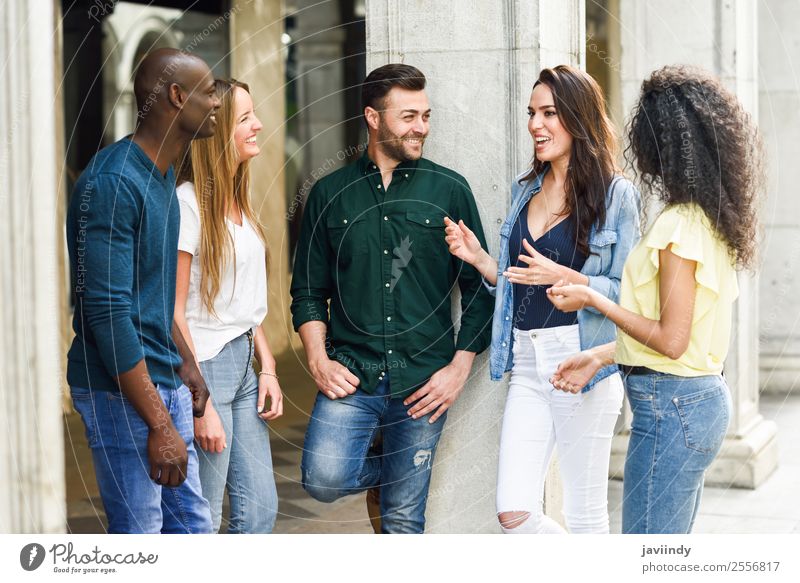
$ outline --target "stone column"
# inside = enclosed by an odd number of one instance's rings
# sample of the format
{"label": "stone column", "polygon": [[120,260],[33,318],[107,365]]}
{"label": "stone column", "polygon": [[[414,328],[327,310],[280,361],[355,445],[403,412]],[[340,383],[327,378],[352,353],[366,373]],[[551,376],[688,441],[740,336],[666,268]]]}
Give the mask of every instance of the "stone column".
{"label": "stone column", "polygon": [[[367,0],[367,70],[392,62],[404,62],[421,68],[428,80],[427,91],[433,112],[430,137],[426,145],[425,156],[464,175],[470,183],[480,211],[491,254],[498,255],[499,227],[508,212],[512,178],[528,166],[533,152],[525,113],[533,84],[541,67],[565,63],[582,66],[584,62],[584,3],[578,0],[515,0],[479,3],[463,0],[433,0],[401,3],[390,0]],[[489,382],[487,353],[477,358],[471,378],[449,415],[436,457],[426,516],[428,532],[499,532],[495,506],[495,488],[500,425],[508,384]],[[561,507],[554,495],[560,492],[552,470],[548,485],[547,509]]]}
{"label": "stone column", "polygon": [[230,13],[231,23],[230,27],[231,67],[233,76],[249,85],[254,101],[257,114],[264,126],[259,138],[261,154],[251,162],[251,194],[254,206],[266,228],[270,256],[269,279],[269,310],[264,326],[272,351],[276,354],[289,348],[293,334],[289,317],[289,282],[290,272],[286,218],[287,210],[283,173],[285,157],[284,152],[285,119],[284,114],[284,63],[281,40],[283,21],[280,2],[254,2],[246,0],[233,1]]}
{"label": "stone column", "polygon": [[[738,95],[746,109],[757,118],[758,114],[757,55],[757,32],[758,22],[756,4],[747,0],[677,0],[667,3],[650,0],[620,0],[622,59],[622,90],[624,111],[629,113],[637,99],[642,80],[654,70],[666,64],[687,63],[699,65],[719,76],[727,86]],[[734,308],[734,324],[731,348],[725,366],[725,373],[731,388],[733,403],[732,420],[721,453],[709,469],[706,484],[756,488],[777,466],[776,429],[774,422],[764,420],[758,409],[758,284],[754,276],[743,272],[739,277],[740,297]],[[625,431],[616,438],[612,455],[612,474],[621,475],[629,433]]]}
{"label": "stone column", "polygon": [[800,376],[800,334],[798,330],[798,315],[800,311],[800,208],[796,194],[796,185],[800,183],[800,166],[796,163],[800,154],[797,138],[800,134],[800,57],[800,31],[796,25],[800,20],[800,3],[783,0],[768,0],[758,3],[759,87],[759,121],[767,148],[769,173],[766,202],[763,206],[764,236],[760,290],[761,387],[763,391],[788,394],[797,389]]}
{"label": "stone column", "polygon": [[0,533],[63,532],[66,522],[62,420],[60,341],[58,287],[57,237],[63,238],[63,225],[56,225],[57,177],[55,99],[55,34],[54,3],[50,0],[32,0],[28,2],[7,2],[0,5],[0,25],[5,42],[0,45],[0,61],[5,64],[2,91],[3,113],[0,117],[0,208],[0,263],[4,268],[4,276],[0,282],[0,327],[3,331],[0,349],[0,417],[4,426],[3,446],[0,450]]}

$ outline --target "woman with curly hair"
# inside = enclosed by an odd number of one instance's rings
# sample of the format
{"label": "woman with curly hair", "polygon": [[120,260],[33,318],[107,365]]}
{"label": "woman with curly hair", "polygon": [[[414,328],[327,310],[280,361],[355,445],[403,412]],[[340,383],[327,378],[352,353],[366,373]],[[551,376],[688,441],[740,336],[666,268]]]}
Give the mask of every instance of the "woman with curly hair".
{"label": "woman with curly hair", "polygon": [[512,370],[502,425],[497,486],[497,516],[504,533],[564,533],[563,527],[543,513],[543,484],[552,454],[557,448],[564,487],[564,517],[571,533],[608,533],[609,527],[607,504],[608,469],[613,430],[623,400],[623,386],[616,364],[598,370],[581,394],[556,392],[547,381],[559,362],[580,350],[614,340],[615,326],[595,311],[582,310],[575,314],[560,314],[547,299],[545,289],[563,279],[582,282],[605,298],[616,299],[625,259],[639,237],[639,194],[634,185],[619,174],[614,162],[616,141],[601,89],[589,74],[566,65],[542,70],[533,87],[527,113],[534,154],[533,165],[513,181],[511,209],[501,229],[499,261],[489,255],[463,221],[445,223],[451,253],[476,267],[496,296],[490,360],[490,377],[498,382],[508,370]]}
{"label": "woman with curly hair", "polygon": [[705,72],[691,67],[671,66],[656,71],[645,81],[629,127],[628,162],[633,161],[645,187],[665,206],[625,264],[619,305],[585,285],[561,283],[547,290],[551,301],[561,310],[595,309],[619,326],[618,341],[580,352],[562,363],[551,380],[555,388],[576,392],[602,367],[616,361],[622,369],[633,416],[631,435],[625,467],[622,527],[624,533],[690,533],[699,505],[705,471],[720,450],[728,425],[731,408],[729,390],[722,372],[730,340],[733,304],[738,294],[736,269],[749,267],[754,259],[757,228],[756,198],[763,178],[761,141],[754,123],[733,94]]}

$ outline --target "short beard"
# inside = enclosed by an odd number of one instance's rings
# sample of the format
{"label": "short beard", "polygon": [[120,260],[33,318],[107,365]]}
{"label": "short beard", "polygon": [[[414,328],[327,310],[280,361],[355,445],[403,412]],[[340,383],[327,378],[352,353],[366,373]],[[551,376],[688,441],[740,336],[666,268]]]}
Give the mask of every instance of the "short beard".
{"label": "short beard", "polygon": [[[405,152],[402,141],[403,137],[393,134],[385,125],[381,124],[378,129],[377,138],[377,144],[386,156],[392,158],[400,163],[414,160],[417,158],[410,158]],[[422,146],[420,152],[420,158],[422,154]],[[424,147],[424,139],[422,144]]]}

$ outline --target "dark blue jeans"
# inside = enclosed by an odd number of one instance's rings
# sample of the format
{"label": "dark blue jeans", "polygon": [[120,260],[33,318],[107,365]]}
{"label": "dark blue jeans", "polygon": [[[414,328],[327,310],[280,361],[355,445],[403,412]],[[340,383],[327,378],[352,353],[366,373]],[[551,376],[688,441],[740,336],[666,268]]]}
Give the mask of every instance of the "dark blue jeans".
{"label": "dark blue jeans", "polygon": [[193,444],[193,419],[190,389],[182,385],[178,390],[158,389],[176,428],[186,443],[188,454],[187,478],[180,487],[173,488],[159,486],[149,476],[150,467],[147,452],[148,428],[131,404],[122,394],[71,387],[71,394],[75,408],[81,416],[85,426],[88,443],[92,453],[98,485],[108,521],[108,532],[116,533],[210,533],[212,525],[209,504],[202,495],[198,470],[198,459]]}
{"label": "dark blue jeans", "polygon": [[[345,398],[333,400],[318,392],[306,435],[301,467],[303,486],[310,495],[320,501],[327,502],[380,485],[380,505],[383,533],[420,533],[424,531],[426,505],[434,454],[447,415],[443,415],[434,423],[429,423],[430,415],[415,420],[409,417],[402,398],[390,398],[388,375],[371,395],[359,389]],[[370,447],[378,431],[382,434],[383,444],[381,453],[370,452]]]}
{"label": "dark blue jeans", "polygon": [[729,390],[723,376],[682,377],[661,373],[628,376],[624,381],[633,415],[631,433],[624,473],[622,533],[669,534],[690,532],[698,511],[703,485],[704,473],[721,448],[728,426],[731,408]]}

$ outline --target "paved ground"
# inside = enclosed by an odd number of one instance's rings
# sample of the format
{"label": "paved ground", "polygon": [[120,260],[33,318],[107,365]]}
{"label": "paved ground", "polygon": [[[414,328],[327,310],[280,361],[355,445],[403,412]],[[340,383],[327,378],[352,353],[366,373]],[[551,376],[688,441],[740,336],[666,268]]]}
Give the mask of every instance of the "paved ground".
{"label": "paved ground", "polygon": [[[282,358],[278,366],[286,399],[284,416],[270,426],[273,461],[280,505],[280,511],[275,529],[275,533],[371,533],[362,495],[352,496],[330,504],[322,504],[310,498],[301,488],[299,467],[305,428],[315,393],[314,386],[300,364],[303,354],[289,354]],[[780,467],[757,491],[706,487],[694,532],[702,533],[800,533],[800,504],[795,503],[800,482],[800,397],[766,396],[760,401],[763,417],[777,421]],[[65,432],[67,472],[68,528],[75,533],[105,532],[105,520],[80,419],[74,414],[66,416]],[[612,532],[620,532],[620,518],[622,483],[611,480],[609,490],[609,502]]]}

